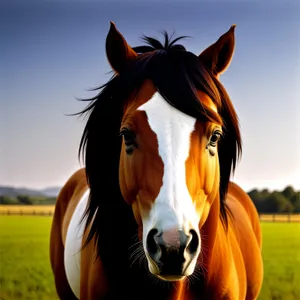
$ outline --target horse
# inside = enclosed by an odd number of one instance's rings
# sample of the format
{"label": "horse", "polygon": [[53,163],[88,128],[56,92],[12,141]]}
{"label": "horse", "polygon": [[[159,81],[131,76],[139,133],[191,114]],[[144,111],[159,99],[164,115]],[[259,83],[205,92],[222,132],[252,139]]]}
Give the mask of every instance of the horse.
{"label": "horse", "polygon": [[114,74],[105,84],[99,87],[96,96],[88,99],[88,104],[79,114],[87,117],[79,147],[78,155],[83,157],[84,166],[71,174],[58,195],[50,235],[50,259],[57,293],[60,299],[181,300],[216,299],[241,300],[257,299],[263,282],[262,237],[258,213],[252,201],[245,191],[231,180],[242,151],[242,142],[238,117],[230,98],[220,80],[220,75],[229,67],[235,48],[235,24],[212,44],[198,55],[194,54],[177,42],[186,36],[173,39],[164,31],[164,41],[144,35],[144,45],[131,47],[112,21],[104,44],[107,58]]}

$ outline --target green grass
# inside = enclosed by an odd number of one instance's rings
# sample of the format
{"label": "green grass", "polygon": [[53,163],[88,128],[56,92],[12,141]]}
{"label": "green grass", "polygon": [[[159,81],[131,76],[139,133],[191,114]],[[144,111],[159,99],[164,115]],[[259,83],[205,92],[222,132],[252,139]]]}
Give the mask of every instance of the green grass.
{"label": "green grass", "polygon": [[[33,299],[44,300],[57,299],[49,259],[49,235],[51,223],[51,217],[26,216],[0,216],[0,300],[14,300]],[[260,295],[259,300],[296,300],[300,299],[300,223],[262,223],[263,235],[263,247],[264,269],[265,274],[263,287]]]}
{"label": "green grass", "polygon": [[264,280],[263,287],[261,291],[259,299],[264,300],[272,299],[273,300],[296,300],[300,299],[300,223],[262,223],[263,237],[263,249],[264,271]]}
{"label": "green grass", "polygon": [[55,291],[53,279],[50,266],[49,253],[49,236],[52,217],[24,216],[0,216],[0,300],[10,300],[33,299],[44,300],[57,299]]}

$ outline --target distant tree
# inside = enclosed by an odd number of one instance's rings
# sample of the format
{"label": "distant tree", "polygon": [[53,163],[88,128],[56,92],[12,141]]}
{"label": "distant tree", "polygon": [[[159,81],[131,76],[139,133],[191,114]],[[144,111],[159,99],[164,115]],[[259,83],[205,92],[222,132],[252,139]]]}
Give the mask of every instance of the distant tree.
{"label": "distant tree", "polygon": [[287,186],[282,192],[282,193],[287,199],[291,200],[295,194],[296,193],[292,186]]}
{"label": "distant tree", "polygon": [[33,203],[29,196],[25,195],[19,195],[18,194],[17,199],[20,204],[30,205],[33,204]]}
{"label": "distant tree", "polygon": [[293,204],[295,214],[296,213],[300,213],[300,192],[295,192],[291,199],[291,203]]}
{"label": "distant tree", "polygon": [[292,212],[294,209],[294,207],[290,201],[280,192],[274,191],[276,192],[271,193],[264,202],[263,212],[270,213]]}
{"label": "distant tree", "polygon": [[269,190],[265,188],[266,189],[263,189],[260,193],[263,195],[269,195],[270,193],[270,191]]}
{"label": "distant tree", "polygon": [[259,191],[256,189],[253,190],[248,193],[248,194],[252,200],[258,211],[259,212],[265,212],[266,203],[265,203],[267,198],[268,198],[270,194],[268,190],[266,189],[262,190],[264,191]]}
{"label": "distant tree", "polygon": [[3,205],[11,205],[16,204],[18,203],[16,198],[13,198],[5,195],[1,195],[0,198],[0,204]]}
{"label": "distant tree", "polygon": [[248,193],[248,194],[251,198],[253,200],[258,198],[259,197],[259,193],[261,193],[256,189],[254,189],[249,192]]}

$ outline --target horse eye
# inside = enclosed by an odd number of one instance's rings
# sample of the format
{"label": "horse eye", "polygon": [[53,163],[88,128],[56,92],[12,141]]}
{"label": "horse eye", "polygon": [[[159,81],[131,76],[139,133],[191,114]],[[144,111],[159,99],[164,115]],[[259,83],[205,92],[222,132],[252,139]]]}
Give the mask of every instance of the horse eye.
{"label": "horse eye", "polygon": [[130,140],[135,138],[135,133],[127,128],[123,128],[122,130],[121,128],[120,135],[121,136],[123,136],[125,140]]}
{"label": "horse eye", "polygon": [[210,141],[214,143],[218,141],[218,135],[217,134],[213,134]]}
{"label": "horse eye", "polygon": [[215,131],[212,135],[210,139],[209,145],[210,143],[210,145],[215,147],[221,136],[221,132],[219,131]]}
{"label": "horse eye", "polygon": [[119,135],[122,136],[129,135],[133,132],[131,131],[127,128],[126,129],[125,127],[121,129]]}
{"label": "horse eye", "polygon": [[136,137],[135,133],[127,128],[122,128],[120,132],[120,136],[123,136],[125,145],[125,150],[127,154],[132,154],[133,150],[138,147],[137,146],[135,138]]}

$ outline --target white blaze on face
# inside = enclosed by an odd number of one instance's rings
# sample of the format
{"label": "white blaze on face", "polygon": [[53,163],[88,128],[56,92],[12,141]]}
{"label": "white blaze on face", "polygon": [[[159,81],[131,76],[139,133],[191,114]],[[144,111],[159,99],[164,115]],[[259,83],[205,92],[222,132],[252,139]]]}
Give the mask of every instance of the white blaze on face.
{"label": "white blaze on face", "polygon": [[198,216],[186,183],[186,176],[185,163],[189,155],[191,133],[194,131],[196,119],[185,114],[172,107],[157,91],[150,100],[137,109],[142,110],[146,113],[150,127],[157,137],[158,143],[158,151],[164,165],[163,183],[158,195],[153,204],[148,215],[142,216],[143,222],[143,236],[144,244],[148,233],[153,227],[160,231],[164,231],[172,229],[180,229],[188,233],[190,229],[198,230],[199,216]]}

